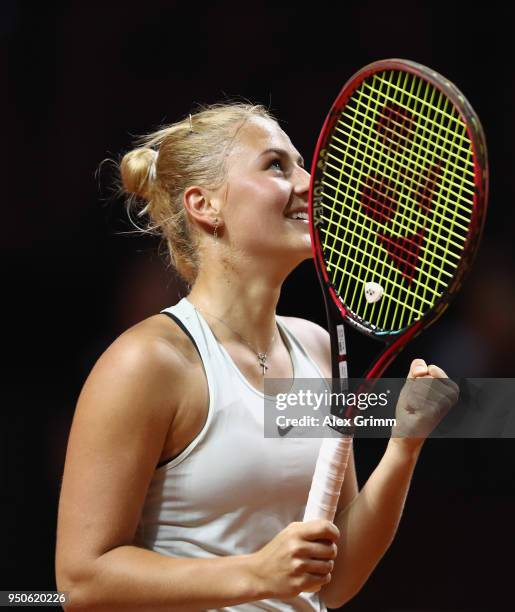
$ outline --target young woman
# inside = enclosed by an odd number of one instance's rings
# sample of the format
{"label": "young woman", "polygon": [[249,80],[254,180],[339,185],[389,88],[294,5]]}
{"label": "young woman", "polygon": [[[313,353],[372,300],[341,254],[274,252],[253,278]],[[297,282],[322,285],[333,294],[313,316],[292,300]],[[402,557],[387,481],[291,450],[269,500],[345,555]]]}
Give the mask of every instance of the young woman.
{"label": "young woman", "polygon": [[[240,104],[213,105],[150,136],[121,160],[121,175],[125,190],[144,202],[153,229],[158,229],[166,239],[174,266],[192,287],[189,295],[174,306],[131,327],[110,346],[94,366],[79,399],[70,436],[60,502],[56,562],[58,588],[70,594],[69,610],[321,610],[342,605],[359,591],[393,539],[423,439],[391,438],[384,456],[362,491],[358,493],[353,460],[346,475],[334,524],[323,520],[301,523],[320,439],[263,438],[264,378],[331,378],[328,333],[309,321],[275,315],[283,281],[296,266],[311,255],[307,215],[309,175],[297,150],[272,116],[263,107]],[[446,376],[440,369],[415,359],[409,376]]]}

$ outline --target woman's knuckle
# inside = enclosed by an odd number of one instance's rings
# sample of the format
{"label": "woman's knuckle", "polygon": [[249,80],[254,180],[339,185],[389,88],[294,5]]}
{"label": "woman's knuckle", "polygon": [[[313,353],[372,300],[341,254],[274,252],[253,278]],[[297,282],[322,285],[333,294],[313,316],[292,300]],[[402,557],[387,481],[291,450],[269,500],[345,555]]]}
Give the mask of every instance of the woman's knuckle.
{"label": "woman's knuckle", "polygon": [[299,551],[300,545],[299,541],[295,538],[293,538],[289,540],[288,544],[287,549],[291,556],[297,556],[297,555]]}
{"label": "woman's knuckle", "polygon": [[305,557],[304,548],[302,544],[300,543],[296,545],[293,556],[298,559],[302,559],[301,560]]}

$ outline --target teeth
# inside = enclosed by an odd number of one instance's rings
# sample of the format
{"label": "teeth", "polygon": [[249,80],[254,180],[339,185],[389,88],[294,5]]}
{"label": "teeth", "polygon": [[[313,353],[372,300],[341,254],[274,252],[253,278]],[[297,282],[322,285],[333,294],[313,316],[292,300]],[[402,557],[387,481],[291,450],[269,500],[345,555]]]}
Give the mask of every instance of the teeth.
{"label": "teeth", "polygon": [[293,219],[297,219],[308,220],[308,213],[306,212],[295,212],[288,215],[287,216],[287,217]]}

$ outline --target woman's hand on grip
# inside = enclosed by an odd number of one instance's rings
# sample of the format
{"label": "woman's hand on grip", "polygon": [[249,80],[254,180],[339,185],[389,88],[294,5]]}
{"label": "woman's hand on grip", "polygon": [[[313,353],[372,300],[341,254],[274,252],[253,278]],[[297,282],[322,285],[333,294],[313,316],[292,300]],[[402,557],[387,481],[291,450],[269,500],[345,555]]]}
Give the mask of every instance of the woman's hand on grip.
{"label": "woman's hand on grip", "polygon": [[317,592],[331,580],[331,573],[337,553],[336,541],[339,537],[339,530],[333,523],[323,519],[304,522],[294,522],[289,525],[260,550],[253,555],[253,574],[259,585],[259,590],[266,593],[265,597],[287,598],[295,596],[302,592]]}

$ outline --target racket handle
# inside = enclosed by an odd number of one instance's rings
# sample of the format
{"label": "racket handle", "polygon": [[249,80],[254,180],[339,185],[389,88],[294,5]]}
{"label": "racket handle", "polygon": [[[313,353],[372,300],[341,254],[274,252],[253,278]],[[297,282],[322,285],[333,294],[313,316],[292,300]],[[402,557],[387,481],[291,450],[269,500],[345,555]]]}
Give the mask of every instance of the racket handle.
{"label": "racket handle", "polygon": [[325,438],[321,445],[310,490],[303,520],[326,519],[333,522],[336,511],[341,488],[352,447],[352,436],[337,438]]}

